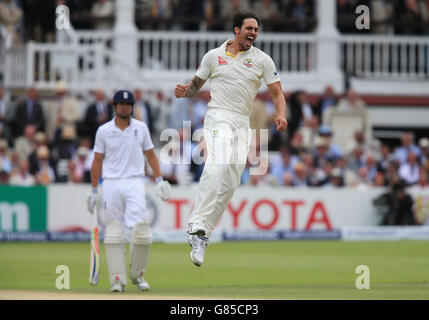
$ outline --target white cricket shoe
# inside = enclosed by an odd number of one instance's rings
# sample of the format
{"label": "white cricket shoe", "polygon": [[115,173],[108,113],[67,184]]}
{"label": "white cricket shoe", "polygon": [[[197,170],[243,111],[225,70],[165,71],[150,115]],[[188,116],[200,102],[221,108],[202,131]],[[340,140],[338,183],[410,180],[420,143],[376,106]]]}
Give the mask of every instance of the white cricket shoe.
{"label": "white cricket shoe", "polygon": [[122,292],[124,291],[124,287],[120,280],[119,276],[116,276],[115,281],[111,287],[110,291],[113,292]]}
{"label": "white cricket shoe", "polygon": [[149,291],[150,289],[150,287],[148,283],[143,277],[141,274],[137,279],[132,279],[132,283],[136,285],[140,291]]}
{"label": "white cricket shoe", "polygon": [[208,244],[208,238],[203,236],[194,235],[190,235],[188,241],[189,245],[193,248],[190,254],[190,258],[193,263],[197,266],[200,267],[202,264],[204,260],[204,255],[206,247]]}

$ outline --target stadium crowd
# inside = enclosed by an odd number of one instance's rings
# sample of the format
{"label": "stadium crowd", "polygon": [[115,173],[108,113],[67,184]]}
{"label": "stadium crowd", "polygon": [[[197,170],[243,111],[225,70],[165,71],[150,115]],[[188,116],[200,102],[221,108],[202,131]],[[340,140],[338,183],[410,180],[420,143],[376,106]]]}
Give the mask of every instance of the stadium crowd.
{"label": "stadium crowd", "polygon": [[[142,30],[168,30],[231,31],[231,16],[238,11],[255,11],[262,20],[262,29],[266,32],[313,32],[317,25],[316,9],[314,0],[136,0],[135,19],[137,27]],[[76,29],[96,29],[107,30],[113,27],[115,16],[115,0],[0,0],[0,28],[13,34],[13,42],[17,43],[32,40],[40,42],[52,42],[55,38],[56,7],[60,5],[67,5],[69,9],[71,25]],[[395,34],[402,35],[429,35],[429,0],[337,0],[337,25],[340,32],[347,33]],[[355,9],[360,5],[366,5],[370,10],[370,30],[358,30],[355,25],[356,18],[360,15]]]}
{"label": "stadium crowd", "polygon": [[[281,133],[275,130],[274,118],[275,110],[267,91],[258,94],[251,120],[251,127],[255,129],[254,140],[241,184],[261,186],[322,187],[340,187],[345,186],[363,189],[369,186],[389,186],[402,179],[409,186],[417,188],[428,188],[429,157],[429,139],[424,137],[415,142],[412,131],[403,133],[400,144],[395,147],[375,139],[362,130],[357,130],[346,146],[341,147],[333,142],[333,136],[342,132],[334,132],[327,124],[328,113],[338,110],[367,112],[365,103],[351,88],[343,95],[336,95],[329,86],[319,100],[310,103],[306,92],[300,91],[285,94],[288,105],[288,131]],[[54,95],[41,98],[33,87],[29,89],[26,97],[17,97],[13,103],[6,103],[3,98],[3,91],[0,87],[0,184],[29,185],[59,182],[88,183],[90,166],[92,162],[92,149],[97,127],[114,117],[109,96],[101,89],[94,91],[90,100],[69,93],[64,83],[58,83]],[[210,97],[208,91],[203,91],[194,99],[176,99],[161,92],[135,90],[134,117],[147,122],[157,151],[168,146],[169,159],[160,158],[164,178],[173,184],[188,184],[199,179],[204,163],[196,154],[201,155],[202,139],[197,141],[195,131],[201,130],[204,117]],[[178,134],[161,141],[161,134],[165,128],[175,129]],[[261,137],[266,132],[266,141]],[[259,167],[258,174],[252,174]]]}

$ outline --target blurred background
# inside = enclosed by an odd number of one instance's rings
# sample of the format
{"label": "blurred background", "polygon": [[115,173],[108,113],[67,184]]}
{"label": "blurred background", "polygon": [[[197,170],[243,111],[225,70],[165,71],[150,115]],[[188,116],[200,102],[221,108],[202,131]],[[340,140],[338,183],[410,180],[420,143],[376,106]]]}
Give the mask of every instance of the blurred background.
{"label": "blurred background", "polygon": [[[165,128],[175,128],[179,133],[173,140],[171,158],[180,160],[161,163],[164,177],[177,188],[172,191],[194,200],[184,191],[198,182],[204,164],[193,162],[193,154],[200,142],[192,139],[193,132],[202,128],[204,116],[210,96],[208,82],[194,99],[175,99],[174,85],[191,80],[205,52],[233,38],[232,15],[239,11],[252,11],[261,18],[260,33],[255,45],[272,57],[278,69],[287,103],[288,131],[280,133],[274,129],[275,110],[265,85],[261,86],[251,119],[252,128],[264,132],[262,139],[255,139],[242,180],[243,188],[259,187],[257,196],[282,201],[291,194],[308,205],[309,219],[294,225],[289,218],[282,224],[273,218],[258,224],[250,208],[243,208],[255,223],[242,226],[256,229],[285,228],[311,228],[310,218],[326,230],[345,226],[384,225],[421,225],[426,223],[429,210],[429,0],[232,0],[85,0],[0,0],[0,185],[13,186],[45,186],[87,191],[95,132],[99,126],[112,118],[111,98],[115,90],[126,88],[134,91],[136,100],[134,116],[148,124],[157,152],[166,144],[159,137]],[[183,205],[175,201],[168,209],[177,220],[166,218],[164,228],[181,229],[186,216],[176,217]],[[32,229],[42,231],[80,224],[76,221],[62,223],[60,219],[50,222],[48,217],[44,227]],[[349,196],[341,212],[335,205],[342,196],[340,189]],[[3,231],[20,230],[18,223],[11,218],[7,229],[2,223]],[[251,169],[263,165],[268,168],[264,174],[252,175]],[[292,201],[289,208],[292,214],[302,205]],[[324,203],[323,211],[313,203],[319,199]],[[226,229],[239,229],[234,219]],[[237,214],[237,202],[229,210]],[[349,219],[344,218],[344,210],[350,211]],[[323,216],[329,217],[330,225],[323,221]]]}

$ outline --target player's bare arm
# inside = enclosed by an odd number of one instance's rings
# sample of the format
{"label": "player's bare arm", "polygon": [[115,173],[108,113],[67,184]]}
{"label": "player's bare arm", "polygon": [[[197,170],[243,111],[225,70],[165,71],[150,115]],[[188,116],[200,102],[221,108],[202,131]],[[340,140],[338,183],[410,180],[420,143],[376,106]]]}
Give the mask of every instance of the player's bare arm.
{"label": "player's bare arm", "polygon": [[155,177],[160,177],[161,175],[161,173],[159,161],[154,149],[151,149],[144,151],[144,154],[147,160],[147,161],[153,172]]}
{"label": "player's bare arm", "polygon": [[282,90],[281,83],[280,81],[267,85],[268,88],[277,113],[275,120],[277,130],[282,131],[286,130],[287,125],[286,114],[286,101],[283,94]]}
{"label": "player's bare arm", "polygon": [[175,89],[175,96],[178,98],[186,97],[191,98],[195,96],[199,91],[206,81],[196,76],[194,76],[194,77],[191,81],[184,85],[180,84],[177,85]]}
{"label": "player's bare arm", "polygon": [[99,153],[95,152],[94,154],[94,158],[92,163],[91,172],[91,184],[93,188],[97,188],[100,177],[101,177],[103,160],[104,158],[104,154]]}

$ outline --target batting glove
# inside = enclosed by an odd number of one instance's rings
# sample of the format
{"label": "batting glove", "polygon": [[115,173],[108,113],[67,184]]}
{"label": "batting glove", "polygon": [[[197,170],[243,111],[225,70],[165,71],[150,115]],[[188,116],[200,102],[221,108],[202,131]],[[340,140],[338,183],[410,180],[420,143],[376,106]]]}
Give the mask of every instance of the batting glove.
{"label": "batting glove", "polygon": [[94,209],[97,204],[98,204],[99,200],[99,196],[97,188],[93,188],[92,193],[89,193],[87,197],[87,207],[88,211],[92,214],[94,213]]}
{"label": "batting glove", "polygon": [[155,187],[155,194],[163,200],[163,201],[167,201],[169,199],[170,195],[171,188],[169,182],[162,179],[162,177],[158,177],[160,178],[157,178],[157,183]]}

